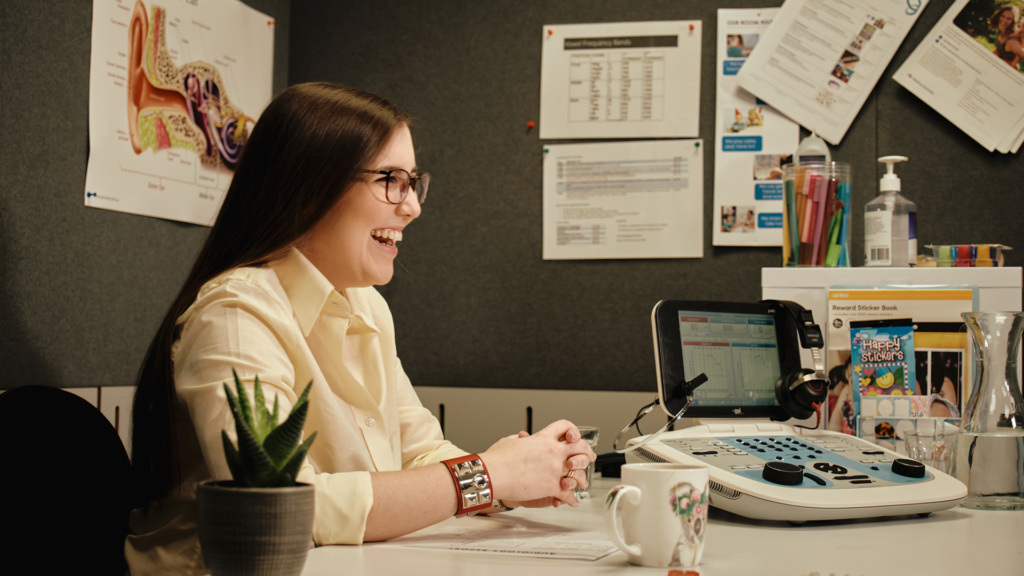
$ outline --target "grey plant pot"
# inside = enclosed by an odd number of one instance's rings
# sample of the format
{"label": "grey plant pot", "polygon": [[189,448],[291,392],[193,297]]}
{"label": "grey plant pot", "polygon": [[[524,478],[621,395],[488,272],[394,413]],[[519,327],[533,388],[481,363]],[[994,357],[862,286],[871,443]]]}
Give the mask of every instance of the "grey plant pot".
{"label": "grey plant pot", "polygon": [[202,483],[198,489],[198,518],[200,543],[206,566],[213,576],[298,576],[302,571],[308,551],[312,546],[312,536],[314,509],[314,486],[307,484],[297,484],[293,487],[277,488],[251,488],[238,486],[231,482],[211,482]]}

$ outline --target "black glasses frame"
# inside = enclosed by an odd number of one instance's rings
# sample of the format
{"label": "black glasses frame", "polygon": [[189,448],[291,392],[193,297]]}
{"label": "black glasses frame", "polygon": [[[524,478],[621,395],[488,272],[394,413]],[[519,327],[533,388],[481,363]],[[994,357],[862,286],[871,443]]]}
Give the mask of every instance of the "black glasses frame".
{"label": "black glasses frame", "polygon": [[[387,202],[394,205],[398,205],[405,201],[410,188],[415,190],[418,202],[422,205],[425,201],[429,184],[430,174],[425,172],[420,173],[415,176],[403,169],[379,170],[372,170],[364,169],[359,171],[363,173],[385,175],[388,179],[385,185],[385,198]],[[399,199],[396,201],[392,200],[392,192],[391,175],[396,172],[404,172],[408,178],[406,186],[398,188]]]}

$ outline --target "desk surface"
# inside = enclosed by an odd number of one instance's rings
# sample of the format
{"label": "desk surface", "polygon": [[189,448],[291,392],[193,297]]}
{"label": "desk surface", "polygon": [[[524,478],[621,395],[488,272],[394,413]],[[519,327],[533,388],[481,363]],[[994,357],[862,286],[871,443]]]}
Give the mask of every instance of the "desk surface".
{"label": "desk surface", "polygon": [[[839,576],[867,576],[906,573],[933,576],[979,574],[1024,574],[1024,555],[1019,538],[1024,532],[1024,512],[976,511],[958,507],[925,517],[911,516],[838,522],[812,522],[794,527],[786,523],[749,520],[712,508],[700,572],[702,576],[741,575],[774,576],[802,576],[814,573]],[[520,576],[524,574],[550,574],[560,576],[615,574],[666,574],[668,570],[630,566],[621,551],[596,561],[540,559],[466,552],[453,552],[370,544],[361,546],[316,548],[309,553],[303,576],[414,574],[418,576],[469,574],[476,576]],[[508,527],[511,522],[530,526],[549,524],[553,530],[603,531],[603,503],[606,492],[617,483],[617,479],[595,479],[594,497],[575,508],[520,510],[500,515],[499,519],[477,518],[453,518],[440,525],[447,525]]]}

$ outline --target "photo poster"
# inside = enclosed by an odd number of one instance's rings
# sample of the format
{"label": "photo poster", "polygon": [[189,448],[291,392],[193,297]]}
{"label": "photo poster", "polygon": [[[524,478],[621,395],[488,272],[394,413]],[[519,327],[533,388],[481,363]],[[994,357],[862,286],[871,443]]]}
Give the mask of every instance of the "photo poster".
{"label": "photo poster", "polygon": [[89,154],[84,195],[85,206],[206,225],[213,223],[251,128],[272,97],[274,20],[236,0],[209,2],[175,2],[156,4],[151,1],[93,0],[89,107]]}
{"label": "photo poster", "polygon": [[1024,2],[1017,0],[957,0],[894,74],[893,79],[935,110],[988,150],[1006,153],[1018,151],[1024,136],[1024,39],[1021,31]]}
{"label": "photo poster", "polygon": [[715,155],[713,230],[713,246],[778,246],[782,245],[784,191],[781,165],[784,157],[791,156],[799,143],[799,125],[789,119],[738,86],[735,77],[772,22],[778,8],[756,9],[719,9],[717,36]]}
{"label": "photo poster", "polygon": [[541,95],[539,138],[544,139],[664,138],[699,137],[701,44],[702,24],[699,20],[686,21],[636,22],[590,24],[548,25],[542,28]]}
{"label": "photo poster", "polygon": [[551,145],[545,147],[543,173],[543,260],[592,259],[700,258],[703,254],[703,147],[700,139],[684,140],[661,140]]}
{"label": "photo poster", "polygon": [[783,4],[772,25],[760,40],[759,47],[737,75],[739,85],[833,145],[839,144],[910,29],[927,4],[927,0],[860,0],[856,2],[841,0],[789,0]]}
{"label": "photo poster", "polygon": [[902,398],[888,397],[885,402],[867,402],[865,417],[942,417],[962,409],[967,392],[967,334],[960,313],[976,311],[977,303],[977,289],[973,287],[898,288],[832,287],[827,290],[828,306],[826,373],[830,383],[826,423],[828,429],[853,435],[858,434],[858,409],[864,408],[853,372],[850,323],[858,321],[912,319],[913,325],[916,395]]}

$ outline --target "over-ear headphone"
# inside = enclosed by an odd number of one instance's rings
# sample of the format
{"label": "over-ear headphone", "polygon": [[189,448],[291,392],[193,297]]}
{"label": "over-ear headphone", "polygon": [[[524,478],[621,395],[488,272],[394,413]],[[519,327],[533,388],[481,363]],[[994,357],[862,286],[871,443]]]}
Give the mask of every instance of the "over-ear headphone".
{"label": "over-ear headphone", "polygon": [[766,302],[777,304],[788,311],[795,323],[801,347],[811,351],[814,366],[814,370],[804,368],[792,373],[783,375],[777,380],[775,388],[777,401],[782,409],[792,417],[803,420],[817,413],[819,405],[827,399],[829,384],[824,369],[824,364],[821,351],[824,345],[821,329],[815,323],[811,312],[794,302],[779,300],[767,300]]}

